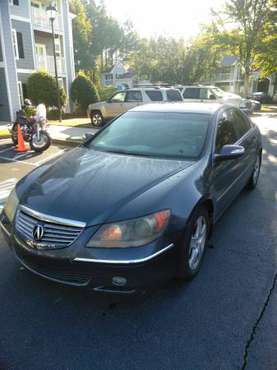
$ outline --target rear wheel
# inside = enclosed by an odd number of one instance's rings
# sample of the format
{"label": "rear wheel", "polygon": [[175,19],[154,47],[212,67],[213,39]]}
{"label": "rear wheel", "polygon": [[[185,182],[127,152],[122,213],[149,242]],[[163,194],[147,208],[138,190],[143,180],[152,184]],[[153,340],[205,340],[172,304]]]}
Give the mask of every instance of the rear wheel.
{"label": "rear wheel", "polygon": [[95,127],[101,127],[103,124],[103,117],[100,111],[94,111],[90,113],[91,120],[91,124]]}
{"label": "rear wheel", "polygon": [[210,226],[210,219],[208,211],[206,208],[201,206],[194,211],[187,226],[183,239],[181,242],[180,256],[178,269],[178,273],[177,277],[181,279],[187,280],[191,280],[199,271],[204,254],[209,234]]}
{"label": "rear wheel", "polygon": [[259,154],[256,159],[256,160],[252,174],[246,186],[247,189],[252,190],[256,188],[260,172],[261,162],[261,154]]}

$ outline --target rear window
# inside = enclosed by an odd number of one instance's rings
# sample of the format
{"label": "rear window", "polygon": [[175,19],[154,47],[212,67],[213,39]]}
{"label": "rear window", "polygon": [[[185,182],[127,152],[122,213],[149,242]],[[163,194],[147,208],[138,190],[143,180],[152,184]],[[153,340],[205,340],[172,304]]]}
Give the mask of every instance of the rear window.
{"label": "rear window", "polygon": [[153,101],[163,101],[162,95],[161,91],[157,90],[149,90],[145,91],[148,97]]}
{"label": "rear window", "polygon": [[166,93],[168,102],[169,101],[175,102],[176,101],[181,101],[183,100],[179,91],[177,90],[173,90],[174,89],[170,90],[167,90]]}

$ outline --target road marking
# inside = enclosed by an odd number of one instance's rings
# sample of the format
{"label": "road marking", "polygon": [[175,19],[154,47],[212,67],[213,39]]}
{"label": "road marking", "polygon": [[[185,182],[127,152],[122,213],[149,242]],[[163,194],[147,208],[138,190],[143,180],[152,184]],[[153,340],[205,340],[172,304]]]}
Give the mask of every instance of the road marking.
{"label": "road marking", "polygon": [[17,182],[17,180],[16,178],[13,178],[0,182],[0,203],[4,203],[4,202],[7,198]]}
{"label": "road marking", "polygon": [[62,149],[60,150],[52,155],[53,156],[50,156],[41,160],[36,162],[37,166],[38,166],[46,162],[50,161],[50,160],[55,158],[56,157],[61,156],[65,151],[66,150]]}
{"label": "road marking", "polygon": [[10,147],[0,150],[0,153],[3,153],[12,149],[12,147]]}
{"label": "road marking", "polygon": [[37,167],[35,166],[37,165],[31,162],[21,161],[11,158],[7,158],[7,157],[0,156],[0,159],[8,161],[20,163],[29,165]]}

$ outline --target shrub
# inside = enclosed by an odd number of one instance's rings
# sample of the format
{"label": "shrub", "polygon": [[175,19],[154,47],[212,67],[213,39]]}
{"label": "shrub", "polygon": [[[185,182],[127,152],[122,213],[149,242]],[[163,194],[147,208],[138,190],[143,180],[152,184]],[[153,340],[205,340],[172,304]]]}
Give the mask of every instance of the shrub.
{"label": "shrub", "polygon": [[105,101],[109,99],[117,90],[114,86],[109,86],[102,88],[99,92],[101,101]]}
{"label": "shrub", "polygon": [[[58,106],[58,90],[56,84],[55,78],[50,75],[46,72],[42,71],[32,73],[27,82],[27,87],[28,95],[31,100],[33,104],[37,105],[43,103],[48,107]],[[63,88],[59,88],[61,106],[64,106],[66,101],[66,96]]]}
{"label": "shrub", "polygon": [[73,102],[77,104],[78,107],[81,112],[86,112],[88,105],[95,102],[99,101],[99,95],[97,90],[95,86],[89,78],[84,72],[79,72],[79,73],[73,82],[71,86],[70,95]]}

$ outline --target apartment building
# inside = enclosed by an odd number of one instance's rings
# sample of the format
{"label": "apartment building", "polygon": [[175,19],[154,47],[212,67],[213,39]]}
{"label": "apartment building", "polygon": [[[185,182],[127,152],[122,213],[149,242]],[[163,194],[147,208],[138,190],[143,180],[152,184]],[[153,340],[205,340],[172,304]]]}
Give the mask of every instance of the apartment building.
{"label": "apartment building", "polygon": [[[50,21],[47,16],[46,9],[51,1],[43,0],[0,0],[0,121],[10,121],[14,120],[16,111],[20,108],[26,95],[26,82],[31,73],[37,70],[45,70],[54,76],[55,72],[54,61],[53,45]],[[73,15],[70,13],[68,0],[58,0],[54,2],[57,9],[57,16],[54,22],[56,55],[59,81],[64,88],[68,96],[71,83],[75,77],[74,62],[73,40],[72,35],[72,23]]]}

